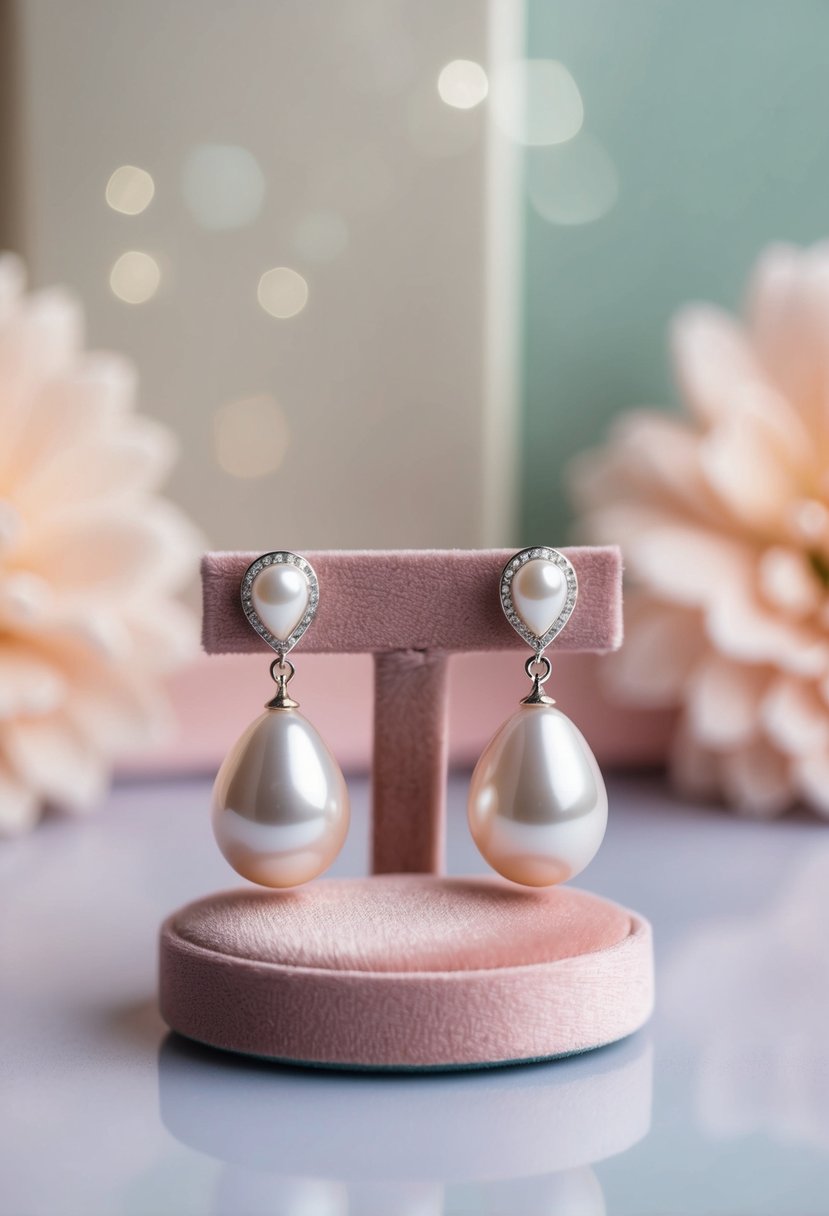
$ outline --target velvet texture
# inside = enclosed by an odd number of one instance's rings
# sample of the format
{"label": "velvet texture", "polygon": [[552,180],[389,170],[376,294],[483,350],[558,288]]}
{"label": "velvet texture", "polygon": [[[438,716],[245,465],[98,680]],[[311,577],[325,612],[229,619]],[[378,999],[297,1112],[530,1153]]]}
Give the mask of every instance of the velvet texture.
{"label": "velvet texture", "polygon": [[396,876],[324,881],[293,892],[276,894],[248,890],[213,896],[186,907],[169,919],[162,930],[161,1010],[169,1025],[199,1042],[274,1059],[367,1068],[424,1068],[457,1067],[549,1057],[588,1049],[630,1034],[646,1020],[652,1007],[651,940],[647,924],[616,905],[571,888],[527,892],[496,880],[441,880],[432,876]]}
{"label": "velvet texture", "polygon": [[446,770],[448,766],[448,661],[443,653],[406,651],[375,656],[372,848],[372,869],[374,873],[416,872],[437,873],[443,869]]}
{"label": "velvet texture", "polygon": [[[501,570],[513,552],[508,550],[466,551],[393,551],[313,552],[303,554],[316,569],[321,588],[318,615],[296,652],[366,652],[430,650],[447,652],[513,650],[526,653],[527,647],[508,624],[499,604],[498,586]],[[616,547],[577,547],[563,550],[575,567],[580,587],[575,613],[549,652],[564,650],[604,652],[618,648],[622,638],[621,587],[621,553]],[[268,652],[268,647],[249,625],[241,609],[240,588],[243,572],[257,555],[253,553],[207,553],[202,560],[203,605],[203,647],[210,654]]]}

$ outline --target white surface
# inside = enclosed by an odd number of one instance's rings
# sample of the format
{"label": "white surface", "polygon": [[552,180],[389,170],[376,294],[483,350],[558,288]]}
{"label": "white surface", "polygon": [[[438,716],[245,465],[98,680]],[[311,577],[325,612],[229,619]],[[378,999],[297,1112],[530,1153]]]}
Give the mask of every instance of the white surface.
{"label": "white surface", "polygon": [[[564,1062],[499,1071],[427,1076],[368,1076],[280,1069],[194,1048],[166,1035],[154,1006],[156,931],[164,914],[190,898],[234,882],[210,837],[208,781],[121,787],[102,816],[79,825],[52,822],[30,839],[0,850],[0,1042],[0,1211],[5,1216],[185,1216],[217,1212],[234,1216],[452,1216],[469,1213],[505,1216],[613,1214],[617,1216],[819,1216],[829,1193],[829,1048],[825,1031],[829,984],[825,931],[829,900],[829,827],[805,820],[759,825],[671,803],[657,782],[629,779],[611,781],[611,814],[606,843],[581,882],[650,916],[656,934],[658,1011],[650,1027],[623,1044]],[[366,788],[353,782],[354,826],[333,873],[359,873],[367,856]],[[450,868],[457,873],[481,868],[463,822],[464,781],[452,787]]]}

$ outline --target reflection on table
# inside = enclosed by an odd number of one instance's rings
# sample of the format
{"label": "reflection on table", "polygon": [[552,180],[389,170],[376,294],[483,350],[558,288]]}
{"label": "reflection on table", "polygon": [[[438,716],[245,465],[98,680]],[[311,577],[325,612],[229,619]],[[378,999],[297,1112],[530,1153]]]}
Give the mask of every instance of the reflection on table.
{"label": "reflection on table", "polygon": [[591,1165],[630,1148],[648,1133],[651,1112],[652,1048],[646,1032],[587,1056],[519,1068],[416,1075],[332,1072],[290,1068],[224,1055],[169,1034],[159,1051],[159,1092],[162,1123],[180,1142],[223,1163],[215,1201],[215,1212],[272,1211],[284,1216],[448,1216],[449,1212],[512,1213],[598,1216],[605,1212],[604,1197]]}

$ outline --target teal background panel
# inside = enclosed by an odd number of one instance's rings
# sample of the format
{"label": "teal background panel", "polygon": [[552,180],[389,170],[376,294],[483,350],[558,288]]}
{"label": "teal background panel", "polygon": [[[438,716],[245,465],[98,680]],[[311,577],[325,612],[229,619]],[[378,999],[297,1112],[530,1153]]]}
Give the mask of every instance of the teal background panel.
{"label": "teal background panel", "polygon": [[[560,542],[566,537],[569,516],[562,474],[571,455],[599,440],[612,416],[630,406],[675,404],[666,344],[669,317],[685,302],[702,299],[739,309],[745,281],[761,248],[774,239],[808,244],[829,234],[829,5],[821,0],[624,0],[528,0],[527,56],[562,60],[575,78],[584,100],[583,133],[600,141],[617,169],[618,195],[612,210],[590,224],[563,226],[544,221],[526,198],[523,266],[521,543]],[[557,172],[567,175],[567,158],[561,148],[528,148],[524,157],[524,185],[540,172],[555,185]]]}

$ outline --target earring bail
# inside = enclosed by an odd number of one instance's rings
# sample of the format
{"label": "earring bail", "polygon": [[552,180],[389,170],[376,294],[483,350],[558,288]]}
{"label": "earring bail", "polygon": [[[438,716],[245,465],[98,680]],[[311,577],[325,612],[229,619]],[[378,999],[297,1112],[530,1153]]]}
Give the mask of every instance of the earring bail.
{"label": "earring bail", "polygon": [[[522,699],[521,704],[528,705],[554,705],[556,701],[543,691],[543,686],[550,677],[552,664],[549,659],[539,652],[527,660],[525,664],[525,672],[532,681],[532,688],[528,696]],[[545,664],[545,669],[543,674],[533,669],[535,664]]]}
{"label": "earring bail", "polygon": [[[294,709],[299,707],[299,703],[291,697],[287,690],[287,685],[293,678],[295,674],[295,668],[292,662],[286,659],[284,655],[280,655],[277,659],[273,660],[270,666],[270,673],[271,677],[277,685],[277,690],[273,698],[265,704],[265,709]],[[285,667],[290,669],[286,674]]]}

